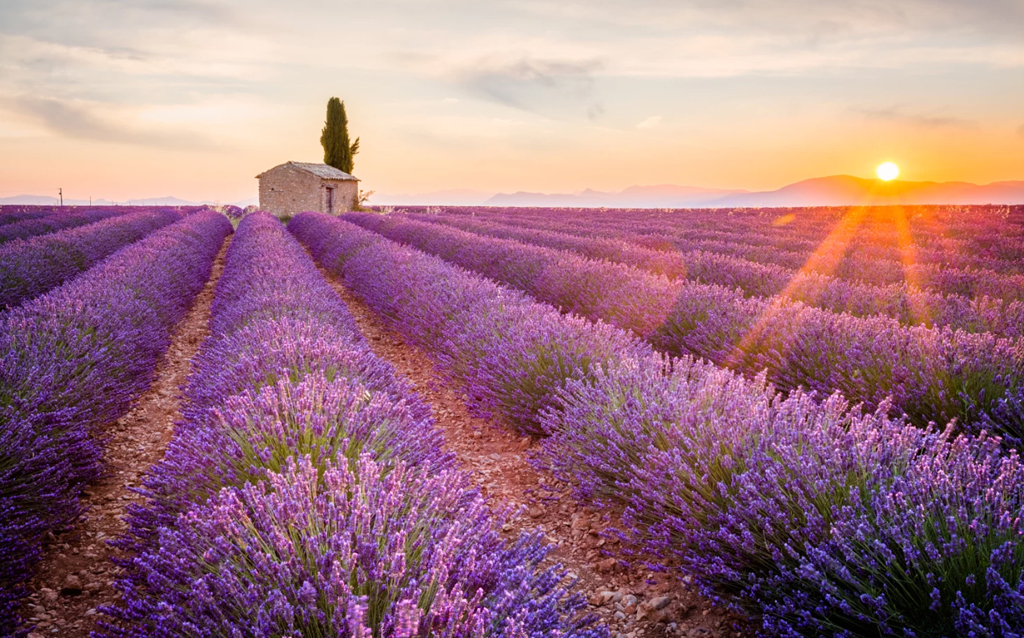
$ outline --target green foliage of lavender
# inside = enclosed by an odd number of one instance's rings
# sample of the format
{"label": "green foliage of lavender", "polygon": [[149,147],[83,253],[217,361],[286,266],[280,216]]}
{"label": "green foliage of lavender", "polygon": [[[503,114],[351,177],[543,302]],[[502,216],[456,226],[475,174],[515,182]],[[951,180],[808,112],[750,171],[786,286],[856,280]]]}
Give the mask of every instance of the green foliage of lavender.
{"label": "green foliage of lavender", "polygon": [[[453,217],[461,218],[458,224],[492,222],[514,226],[517,231],[537,229],[586,238],[592,242],[585,250],[598,252],[592,256],[617,261],[639,248],[658,251],[668,263],[679,263],[677,253],[684,255],[697,251],[741,259],[718,264],[725,267],[721,275],[704,270],[701,275],[737,277],[736,286],[750,275],[763,277],[761,284],[770,283],[775,267],[876,287],[906,285],[928,293],[1012,302],[1024,299],[1024,231],[1024,206],[944,206],[888,207],[883,206],[753,209],[569,209],[470,207],[423,208],[402,207],[411,214],[428,213],[443,224]],[[766,270],[750,269],[750,262],[770,267]]]}
{"label": "green foliage of lavender", "polygon": [[215,294],[208,339],[203,344],[186,387],[184,414],[165,457],[144,482],[145,505],[130,508],[130,532],[119,544],[132,553],[119,584],[125,603],[105,610],[111,617],[101,633],[108,636],[507,636],[603,638],[608,633],[580,613],[584,602],[564,585],[564,569],[539,567],[547,552],[537,536],[525,535],[510,543],[498,533],[504,518],[491,513],[466,476],[456,470],[424,403],[394,371],[370,351],[345,307],[299,244],[269,215],[256,213],[241,221]]}
{"label": "green foliage of lavender", "polygon": [[123,249],[84,274],[0,317],[0,634],[17,631],[19,598],[24,594],[23,583],[37,557],[43,533],[68,526],[80,516],[79,490],[102,472],[103,428],[126,412],[132,399],[148,387],[158,360],[169,343],[169,334],[208,279],[217,250],[231,229],[224,217],[212,212],[198,212]]}
{"label": "green foliage of lavender", "polygon": [[[479,235],[401,217],[349,213],[346,219],[528,293],[558,308],[619,327],[650,341],[657,349],[670,354],[699,356],[754,376],[767,369],[769,381],[787,391],[802,387],[827,395],[838,390],[851,400],[873,409],[887,401],[918,424],[943,423],[955,419],[971,429],[988,422],[1000,399],[1019,391],[1024,373],[1024,341],[940,328],[901,325],[896,319],[880,316],[862,317],[833,313],[781,298],[748,298],[734,288],[674,280],[627,265],[589,259],[569,252]],[[1017,440],[1024,436],[1024,423],[1011,418],[1004,418],[998,433]]]}
{"label": "green foliage of lavender", "polygon": [[5,226],[15,223],[31,219],[37,219],[49,216],[56,212],[56,206],[28,205],[4,205],[0,207],[0,226]]}
{"label": "green foliage of lavender", "polygon": [[[1024,557],[1020,514],[1024,503],[1024,467],[1015,451],[1006,451],[997,437],[957,435],[950,429],[922,428],[892,416],[884,400],[870,413],[851,407],[839,393],[820,399],[799,389],[781,395],[761,376],[749,379],[708,362],[658,355],[621,331],[618,338],[632,347],[588,355],[585,374],[577,364],[544,381],[551,390],[531,419],[517,410],[526,403],[502,403],[504,397],[530,391],[536,378],[528,362],[550,345],[553,333],[577,334],[577,320],[443,261],[396,244],[356,226],[318,214],[303,213],[288,228],[332,271],[407,337],[423,345],[448,374],[467,386],[476,400],[527,431],[544,431],[549,460],[563,477],[574,482],[581,500],[624,507],[624,535],[633,548],[664,559],[722,604],[747,613],[767,635],[812,636],[1019,636],[1024,628]],[[474,342],[502,351],[493,358],[510,368],[498,374],[477,373],[470,358],[480,354]],[[607,325],[590,324],[594,337],[614,338]]]}
{"label": "green foliage of lavender", "polygon": [[83,226],[124,214],[128,210],[120,207],[91,207],[84,209],[80,207],[68,207],[64,209],[52,206],[50,214],[43,216],[35,216],[13,223],[0,226],[0,244],[27,239],[37,236]]}
{"label": "green foliage of lavender", "polygon": [[827,310],[859,316],[885,315],[898,320],[903,324],[947,327],[973,332],[989,332],[1006,337],[1024,336],[1024,302],[988,297],[972,298],[958,294],[945,294],[917,288],[904,282],[874,285],[811,271],[805,272],[775,264],[762,264],[734,255],[717,253],[707,249],[714,247],[711,241],[706,247],[699,240],[684,250],[666,251],[635,244],[614,235],[591,237],[533,227],[519,219],[499,217],[493,220],[460,215],[412,215],[411,219],[442,224],[479,234],[574,252],[590,258],[632,265],[647,271],[673,278],[740,289],[745,296],[769,297],[782,294],[788,299]]}
{"label": "green foliage of lavender", "polygon": [[0,307],[13,307],[47,291],[89,268],[118,250],[141,239],[150,233],[181,219],[182,215],[172,209],[155,209],[116,216],[78,228],[63,230],[0,246]]}

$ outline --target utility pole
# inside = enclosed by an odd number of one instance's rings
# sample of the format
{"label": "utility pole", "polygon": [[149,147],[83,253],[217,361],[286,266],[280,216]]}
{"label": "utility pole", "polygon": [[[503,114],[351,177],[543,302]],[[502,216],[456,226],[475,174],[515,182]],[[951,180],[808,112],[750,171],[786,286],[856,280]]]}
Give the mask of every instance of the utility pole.
{"label": "utility pole", "polygon": [[62,190],[62,188],[59,188],[60,206],[63,207]]}

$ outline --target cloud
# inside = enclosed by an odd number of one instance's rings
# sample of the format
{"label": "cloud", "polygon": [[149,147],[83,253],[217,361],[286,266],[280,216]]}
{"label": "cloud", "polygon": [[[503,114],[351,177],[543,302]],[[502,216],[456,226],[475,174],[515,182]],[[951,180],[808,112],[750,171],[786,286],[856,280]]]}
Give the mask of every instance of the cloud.
{"label": "cloud", "polygon": [[118,47],[131,40],[154,45],[146,40],[156,32],[173,33],[186,36],[186,31],[200,30],[254,28],[249,6],[231,6],[231,3],[199,0],[45,0],[5,0],[0,6],[0,20],[9,27],[5,33],[20,32],[96,48]]}
{"label": "cloud", "polygon": [[856,109],[868,120],[884,121],[930,129],[951,128],[970,130],[976,129],[979,125],[977,121],[959,117],[923,114],[906,112],[902,107],[892,107],[884,109]]}
{"label": "cloud", "polygon": [[843,2],[825,2],[814,0],[521,0],[516,5],[529,12],[558,20],[571,20],[580,23],[606,23],[618,30],[638,27],[659,31],[673,31],[694,27],[701,32],[742,30],[765,33],[786,33],[796,42],[812,42],[825,38],[839,37],[857,41],[866,35],[888,32],[931,34],[947,32],[987,31],[1017,38],[1020,22],[1024,17],[1024,6],[1017,0],[988,0],[984,2],[966,2],[962,0],[903,0],[899,2],[884,2],[877,0],[850,0]]}
{"label": "cloud", "polygon": [[117,123],[99,113],[99,109],[94,105],[51,98],[27,96],[0,99],[0,106],[10,112],[33,118],[51,132],[70,138],[95,141],[176,149],[212,150],[220,146],[207,137],[178,130],[135,128]]}
{"label": "cloud", "polygon": [[593,74],[602,68],[603,64],[596,60],[582,60],[534,59],[525,56],[517,59],[506,61],[484,59],[462,67],[455,74],[457,82],[476,95],[503,105],[530,111],[541,110],[545,104],[551,102],[582,102],[591,96],[594,83]]}
{"label": "cloud", "polygon": [[598,120],[605,114],[606,110],[602,102],[597,102],[588,107],[587,112],[587,116],[589,120],[594,121]]}
{"label": "cloud", "polygon": [[[856,69],[912,69],[930,66],[947,71],[951,65],[1015,69],[1024,65],[1024,44],[1017,33],[1007,34],[1006,24],[1018,25],[1024,17],[1024,5],[1018,0],[995,0],[971,3],[960,0],[907,0],[897,3],[874,0],[851,0],[841,3],[816,0],[636,0],[495,0],[482,9],[463,7],[455,26],[432,24],[421,33],[404,34],[403,47],[431,50],[437,57],[431,63],[455,68],[471,59],[524,51],[531,59],[602,60],[594,76],[657,77],[730,77],[746,75],[796,75],[809,72],[837,74]],[[452,0],[434,0],[426,4],[442,15]],[[478,23],[489,15],[487,26]]]}
{"label": "cloud", "polygon": [[1020,137],[1024,138],[1024,124],[1022,124],[1018,127],[1017,132]]}
{"label": "cloud", "polygon": [[645,119],[641,122],[636,125],[636,128],[643,130],[654,129],[660,126],[663,120],[662,116],[658,115],[659,116],[651,116]]}

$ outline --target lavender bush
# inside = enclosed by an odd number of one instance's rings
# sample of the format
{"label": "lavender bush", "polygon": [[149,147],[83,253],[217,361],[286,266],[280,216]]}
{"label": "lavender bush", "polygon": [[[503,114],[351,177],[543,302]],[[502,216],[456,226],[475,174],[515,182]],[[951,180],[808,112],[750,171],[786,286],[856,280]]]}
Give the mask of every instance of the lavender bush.
{"label": "lavender bush", "polygon": [[126,213],[129,209],[117,207],[91,207],[85,210],[71,208],[40,217],[35,216],[13,223],[0,226],[0,244],[19,239],[24,239],[61,230],[83,226]]}
{"label": "lavender bush", "polygon": [[[507,240],[483,237],[433,224],[365,214],[347,214],[346,219],[527,292],[540,300],[593,320],[602,320],[647,339],[658,349],[673,355],[692,354],[752,375],[766,369],[770,380],[785,391],[803,387],[826,395],[836,390],[873,409],[891,397],[896,408],[907,413],[919,425],[956,419],[967,424],[983,423],[999,398],[1016,391],[1024,374],[1024,351],[1021,340],[1000,339],[989,333],[969,334],[958,331],[901,326],[895,319],[831,313],[779,298],[746,298],[734,289],[689,282],[673,282],[626,265],[590,260],[573,254]],[[1024,432],[1024,422],[1005,431],[1016,438]]]}
{"label": "lavender bush", "polygon": [[[908,261],[930,267],[982,270],[1005,274],[1024,274],[1019,262],[1024,255],[1020,222],[1024,219],[1024,206],[979,206],[857,207],[754,209],[599,210],[591,209],[505,209],[490,207],[446,207],[434,215],[470,217],[571,233],[581,236],[615,238],[669,252],[692,241],[712,241],[724,246],[767,249],[800,257],[790,266],[800,269],[815,252],[824,259],[809,260],[859,278],[854,267],[875,264],[867,269],[883,274],[883,281],[896,281]],[[844,245],[851,249],[844,257],[832,250]]]}
{"label": "lavender bush", "polygon": [[53,214],[56,207],[50,206],[26,205],[22,206],[16,205],[4,205],[0,207],[0,227],[30,219],[35,219],[45,217]]}
{"label": "lavender bush", "polygon": [[1023,468],[1015,453],[1001,455],[998,441],[943,435],[891,420],[881,411],[869,415],[848,409],[838,394],[819,405],[800,392],[784,399],[763,387],[763,381],[747,382],[698,362],[658,359],[613,370],[593,385],[572,383],[557,410],[549,411],[545,425],[554,435],[546,442],[558,472],[577,481],[581,496],[623,504],[634,542],[647,551],[674,558],[708,595],[733,608],[758,616],[771,635],[970,635],[968,625],[984,630],[975,635],[1015,635],[1024,622],[1021,571],[1024,555],[1018,516],[1024,498],[1019,481]]}
{"label": "lavender bush", "polygon": [[535,536],[524,536],[509,544],[497,532],[504,520],[491,514],[464,475],[456,471],[424,403],[365,344],[346,309],[303,250],[274,217],[257,212],[241,221],[215,294],[210,335],[198,355],[185,392],[184,416],[164,458],[145,481],[146,504],[130,509],[130,534],[119,543],[134,552],[119,583],[125,604],[105,610],[113,617],[101,633],[110,636],[174,636],[190,633],[221,636],[429,636],[573,636],[601,638],[607,634],[579,613],[584,601],[562,585],[564,569],[538,567],[547,552]]}
{"label": "lavender bush", "polygon": [[[414,342],[440,352],[446,372],[465,386],[478,412],[507,419],[524,433],[541,434],[537,417],[545,406],[551,405],[558,388],[569,378],[586,378],[599,367],[622,357],[643,356],[651,352],[650,347],[605,324],[594,325],[580,318],[565,318],[552,308],[477,277],[466,276],[459,287],[451,286],[449,264],[411,251],[394,254],[394,246],[371,233],[346,224],[347,233],[326,233],[320,218],[303,213],[289,223],[289,229],[307,244],[315,257],[345,279],[363,299],[401,329]],[[392,264],[397,260],[407,266],[399,273]]]}
{"label": "lavender bush", "polygon": [[[560,379],[550,400],[537,405],[539,430],[548,434],[544,444],[554,468],[577,485],[577,496],[589,503],[618,503],[625,511],[625,536],[633,548],[664,559],[722,604],[749,614],[768,635],[817,636],[1020,636],[1024,627],[1024,550],[1020,514],[1024,501],[1024,469],[1015,451],[1005,451],[997,437],[954,435],[891,418],[884,402],[872,413],[850,407],[838,393],[820,402],[800,389],[781,396],[762,376],[751,380],[706,362],[665,357],[635,345],[635,350],[604,357],[588,374]],[[323,215],[304,212],[288,226],[314,254],[405,335],[418,341],[453,376],[478,353],[460,345],[476,328],[458,311],[463,291],[481,326],[519,304],[523,315],[552,311],[472,274]],[[504,366],[513,367],[529,359],[514,352],[543,345],[512,325],[490,347],[504,351]],[[580,329],[571,317],[555,316],[550,327],[571,334]],[[424,330],[424,317],[442,317],[444,303],[453,321]],[[479,386],[502,383],[479,377]]]}
{"label": "lavender bush", "polygon": [[[898,286],[908,282],[917,288],[943,295],[961,295],[975,300],[987,296],[1009,302],[1022,300],[1021,239],[1019,228],[1022,207],[1005,207],[1001,212],[990,207],[978,206],[946,211],[939,207],[912,209],[841,207],[830,209],[695,210],[647,211],[632,210],[538,209],[451,208],[433,216],[438,221],[451,216],[467,217],[602,240],[620,241],[665,253],[708,251],[756,262],[772,267],[779,265],[793,271],[879,286]],[[808,233],[788,221],[815,220]],[[942,218],[938,228],[920,229],[929,218]],[[910,239],[906,228],[897,222],[902,215],[910,227]],[[842,231],[828,239],[835,229]]]}
{"label": "lavender bush", "polygon": [[181,218],[180,214],[169,208],[122,215],[80,227],[13,242],[0,246],[0,308],[17,306],[25,301],[45,292],[84,271],[116,251]]}
{"label": "lavender bush", "polygon": [[[155,528],[169,523],[188,506],[206,499],[223,485],[261,478],[264,469],[280,469],[280,459],[271,466],[253,461],[275,439],[284,447],[284,434],[304,437],[310,454],[322,454],[326,460],[336,460],[338,450],[358,450],[376,435],[365,419],[374,417],[381,432],[390,431],[384,422],[394,423],[395,439],[388,449],[406,453],[407,462],[428,462],[439,469],[450,464],[450,456],[439,454],[440,436],[429,423],[429,409],[396,374],[392,367],[369,352],[347,308],[302,249],[275,219],[265,214],[250,215],[241,223],[229,249],[227,266],[218,282],[210,320],[211,336],[203,343],[185,389],[184,417],[164,457],[146,480],[144,493],[151,501],[145,508],[132,508],[132,539],[126,546],[151,537]],[[265,442],[258,451],[252,447],[253,439]],[[290,423],[289,433],[280,428],[282,422]]]}
{"label": "lavender bush", "polygon": [[804,272],[772,264],[766,265],[733,256],[704,251],[699,243],[689,250],[668,252],[630,243],[611,237],[584,237],[567,233],[486,221],[462,215],[420,215],[409,219],[443,224],[478,234],[574,252],[592,258],[627,264],[667,277],[741,289],[745,295],[768,297],[782,294],[788,299],[835,312],[843,312],[858,316],[886,315],[908,325],[942,326],[973,332],[990,332],[1003,336],[1018,337],[1024,334],[1024,302],[985,297],[974,299],[959,295],[936,293],[917,289],[907,284],[873,285],[855,282],[814,272]]}
{"label": "lavender bush", "polygon": [[126,413],[132,399],[148,387],[157,361],[167,347],[171,329],[184,314],[209,275],[215,255],[231,227],[223,217],[211,212],[194,214],[138,242],[74,280],[0,317],[0,491],[0,540],[0,631],[11,632],[17,625],[17,602],[45,530],[65,528],[82,514],[77,497],[82,486],[100,475],[104,426]]}
{"label": "lavender bush", "polygon": [[494,531],[496,522],[479,495],[469,490],[465,475],[449,471],[432,476],[408,470],[403,463],[385,469],[366,455],[350,464],[316,466],[306,458],[290,459],[281,472],[269,472],[264,481],[221,489],[210,501],[182,515],[173,526],[160,529],[160,551],[142,555],[135,562],[138,586],[161,593],[160,598],[143,597],[132,587],[126,593],[135,614],[148,621],[140,636],[177,636],[190,633],[211,636],[467,636],[599,636],[601,632],[566,623],[563,617],[584,605],[578,597],[568,599],[558,570],[539,571],[537,566],[546,552],[529,536],[510,546]]}

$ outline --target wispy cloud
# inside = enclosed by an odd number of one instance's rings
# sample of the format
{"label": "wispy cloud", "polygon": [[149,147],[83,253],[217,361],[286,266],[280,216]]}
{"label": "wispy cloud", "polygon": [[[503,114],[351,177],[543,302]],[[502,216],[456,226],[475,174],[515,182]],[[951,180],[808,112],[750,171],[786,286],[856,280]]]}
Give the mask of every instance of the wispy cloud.
{"label": "wispy cloud", "polygon": [[857,109],[866,119],[884,121],[928,129],[951,128],[969,130],[977,129],[980,124],[975,120],[953,116],[939,115],[933,115],[909,112],[900,106],[881,109]]}
{"label": "wispy cloud", "polygon": [[1015,35],[1024,16],[1024,6],[1016,0],[988,0],[984,2],[966,2],[962,0],[903,0],[899,2],[885,2],[873,0],[850,0],[846,2],[822,2],[818,0],[629,0],[524,0],[515,3],[520,9],[553,18],[588,23],[605,23],[614,25],[617,29],[636,27],[667,31],[693,26],[704,32],[715,30],[742,30],[788,34],[796,41],[827,37],[856,40],[870,34],[890,32],[909,33],[964,32],[973,30],[1000,31],[1007,35]]}
{"label": "wispy cloud", "polygon": [[549,99],[582,101],[590,97],[594,84],[593,73],[602,68],[602,63],[595,60],[582,60],[534,59],[527,56],[512,60],[482,59],[455,72],[456,81],[470,91],[486,99],[511,107],[527,110],[536,110],[538,103]]}
{"label": "wispy cloud", "polygon": [[9,112],[29,117],[53,133],[70,138],[111,143],[128,144],[171,149],[204,150],[214,150],[222,146],[209,137],[186,131],[170,130],[164,125],[157,129],[134,127],[103,114],[100,106],[56,99],[27,96],[20,96],[0,100],[0,107]]}
{"label": "wispy cloud", "polygon": [[658,128],[661,124],[663,119],[660,115],[648,117],[636,125],[636,129],[646,130]]}

